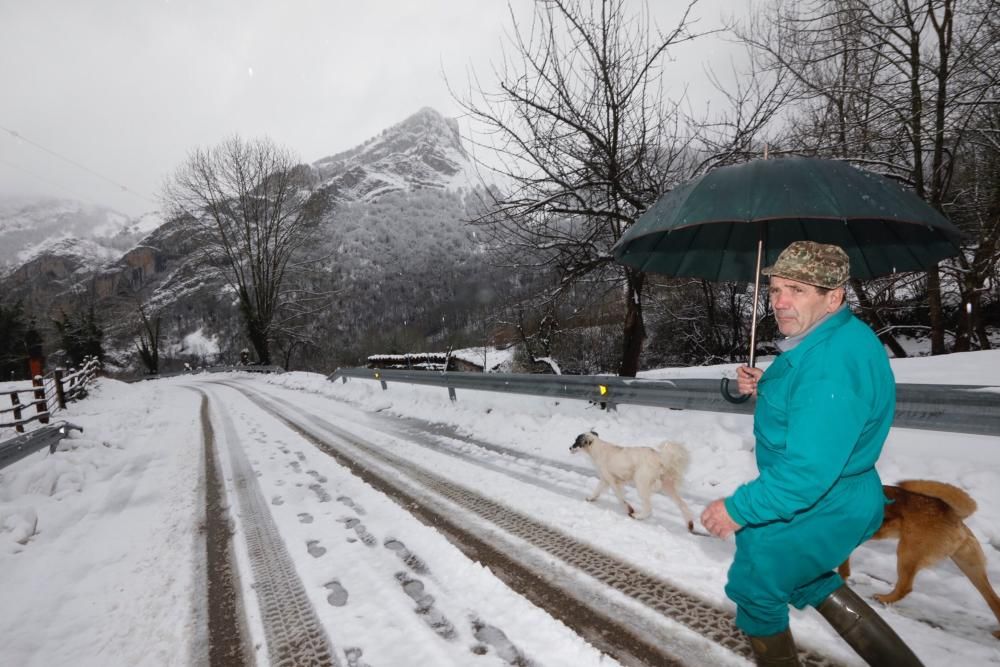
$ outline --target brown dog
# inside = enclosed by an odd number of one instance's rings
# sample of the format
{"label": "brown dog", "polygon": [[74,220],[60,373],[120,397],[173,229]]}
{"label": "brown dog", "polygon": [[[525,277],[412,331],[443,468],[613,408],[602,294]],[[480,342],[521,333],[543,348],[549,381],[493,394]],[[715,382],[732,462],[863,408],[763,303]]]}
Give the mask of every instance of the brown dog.
{"label": "brown dog", "polygon": [[[977,509],[976,503],[966,492],[950,484],[926,480],[905,480],[895,486],[883,485],[885,495],[893,502],[886,505],[883,523],[871,539],[899,539],[897,550],[897,583],[891,592],[873,596],[881,602],[888,604],[898,601],[911,592],[916,572],[949,556],[984,598],[996,617],[1000,622],[1000,599],[988,581],[985,555],[977,539],[963,521]],[[839,573],[846,579],[850,574],[850,562],[848,558],[839,568]],[[1000,640],[1000,629],[992,634]]]}

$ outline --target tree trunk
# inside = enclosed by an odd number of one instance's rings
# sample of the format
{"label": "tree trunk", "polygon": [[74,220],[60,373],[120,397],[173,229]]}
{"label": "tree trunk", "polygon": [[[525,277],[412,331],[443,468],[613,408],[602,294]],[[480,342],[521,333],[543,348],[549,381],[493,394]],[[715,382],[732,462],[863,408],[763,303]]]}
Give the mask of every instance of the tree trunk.
{"label": "tree trunk", "polygon": [[953,352],[968,352],[971,348],[971,338],[973,331],[973,309],[978,307],[968,295],[963,295],[962,304],[958,317],[953,348]]}
{"label": "tree trunk", "polygon": [[[989,233],[983,237],[975,252],[973,260],[963,275],[960,290],[964,311],[960,324],[954,351],[965,351],[970,349],[974,337],[977,341],[981,350],[991,349],[986,327],[986,323],[981,310],[983,289],[988,279],[995,262],[991,259],[996,256],[996,243],[994,233]],[[996,193],[989,214],[993,220],[1000,219],[1000,208],[997,204],[1000,198]],[[964,347],[960,347],[960,340],[965,339],[963,343]]]}
{"label": "tree trunk", "polygon": [[271,363],[268,336],[266,331],[259,321],[255,320],[247,321],[248,337],[257,355],[259,363],[263,365],[270,365]]}
{"label": "tree trunk", "polygon": [[287,349],[284,353],[284,360],[283,367],[287,372],[290,368],[290,361],[294,350],[297,346],[299,342],[297,341],[292,341],[289,345]]}
{"label": "tree trunk", "polygon": [[619,370],[619,376],[626,377],[635,377],[639,368],[639,360],[646,335],[643,318],[641,294],[645,279],[644,273],[627,268],[626,310],[623,334],[623,349],[622,358]]}
{"label": "tree trunk", "polygon": [[991,344],[986,329],[984,319],[981,317],[976,318],[975,330],[979,343],[980,350],[986,350],[991,349]]}
{"label": "tree trunk", "polygon": [[[988,339],[985,335],[985,327],[982,321],[981,312],[981,291],[982,285],[985,281],[979,279],[975,271],[978,264],[974,262],[971,268],[965,275],[960,285],[961,307],[956,328],[954,352],[964,352],[972,349],[972,341],[974,337],[978,339],[981,349],[988,349]],[[987,347],[981,347],[983,339],[987,340]]]}
{"label": "tree trunk", "polygon": [[861,310],[861,316],[875,331],[883,331],[878,334],[879,338],[890,350],[896,358],[904,358],[908,356],[891,331],[887,329],[886,324],[878,314],[859,279],[854,278],[849,282],[858,299]]}
{"label": "tree trunk", "polygon": [[944,341],[944,321],[941,295],[940,276],[938,267],[936,265],[927,271],[927,293],[931,334],[931,355],[941,355],[947,352]]}

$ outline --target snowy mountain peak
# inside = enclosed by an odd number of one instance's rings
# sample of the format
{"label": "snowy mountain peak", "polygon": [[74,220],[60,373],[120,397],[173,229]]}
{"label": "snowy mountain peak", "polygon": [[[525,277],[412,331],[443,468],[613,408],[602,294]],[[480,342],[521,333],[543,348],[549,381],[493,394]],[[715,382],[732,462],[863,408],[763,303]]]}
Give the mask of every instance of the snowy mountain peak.
{"label": "snowy mountain peak", "polygon": [[427,187],[442,189],[452,187],[459,176],[458,184],[464,184],[460,177],[470,171],[471,162],[462,145],[457,120],[447,119],[434,109],[425,107],[403,121],[389,128],[355,148],[316,161],[313,166],[318,172],[325,190],[332,198],[342,200],[371,201],[381,195],[400,190],[411,190]]}
{"label": "snowy mountain peak", "polygon": [[46,198],[37,199],[9,198],[0,201],[0,269],[9,268],[30,260],[39,254],[51,250],[50,245],[63,239],[72,238],[91,240],[98,245],[119,250],[129,247],[136,240],[129,228],[131,221],[127,216],[111,209],[74,200]]}

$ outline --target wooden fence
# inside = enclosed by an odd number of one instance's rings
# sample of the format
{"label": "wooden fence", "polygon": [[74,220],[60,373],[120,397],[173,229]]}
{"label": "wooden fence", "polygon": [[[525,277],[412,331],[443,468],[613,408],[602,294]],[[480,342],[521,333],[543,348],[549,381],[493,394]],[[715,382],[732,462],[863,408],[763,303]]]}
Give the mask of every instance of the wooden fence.
{"label": "wooden fence", "polygon": [[0,407],[0,423],[0,428],[13,428],[19,433],[24,433],[24,425],[37,420],[42,424],[47,424],[52,414],[61,409],[65,409],[67,402],[85,396],[86,388],[95,378],[100,365],[96,358],[88,358],[80,369],[73,369],[68,373],[60,367],[45,376],[35,376],[30,388],[10,390],[0,393],[0,406],[9,402],[11,407]]}

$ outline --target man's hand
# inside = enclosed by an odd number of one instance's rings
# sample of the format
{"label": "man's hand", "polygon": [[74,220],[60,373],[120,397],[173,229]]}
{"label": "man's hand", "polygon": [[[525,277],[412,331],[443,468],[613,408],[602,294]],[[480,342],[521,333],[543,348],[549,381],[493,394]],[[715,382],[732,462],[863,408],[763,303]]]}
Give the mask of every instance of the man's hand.
{"label": "man's hand", "polygon": [[756,395],[758,381],[763,373],[762,369],[748,366],[741,366],[736,369],[737,375],[737,386],[741,395],[749,394]]}
{"label": "man's hand", "polygon": [[701,516],[701,523],[711,534],[723,539],[727,538],[734,533],[743,527],[736,523],[730,516],[724,504],[724,499],[717,499],[708,505]]}

